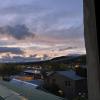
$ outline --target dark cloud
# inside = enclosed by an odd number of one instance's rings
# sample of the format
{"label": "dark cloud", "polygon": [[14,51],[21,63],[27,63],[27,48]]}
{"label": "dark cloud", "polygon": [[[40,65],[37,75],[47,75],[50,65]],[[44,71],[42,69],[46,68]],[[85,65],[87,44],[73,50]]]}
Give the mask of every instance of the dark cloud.
{"label": "dark cloud", "polygon": [[77,48],[78,47],[69,47],[65,48],[60,48],[59,51],[70,50]]}
{"label": "dark cloud", "polygon": [[30,55],[30,57],[36,57],[38,55],[36,54],[32,55],[34,54]]}
{"label": "dark cloud", "polygon": [[46,54],[44,54],[43,57],[43,59],[48,59],[49,56]]}
{"label": "dark cloud", "polygon": [[15,38],[21,40],[19,39],[24,39],[26,37],[32,37],[36,36],[32,33],[28,31],[30,30],[25,26],[27,25],[22,24],[24,25],[20,25],[10,26],[0,27],[0,34],[2,35],[6,35],[4,34],[9,35]]}
{"label": "dark cloud", "polygon": [[9,52],[13,54],[23,54],[24,52],[19,48],[14,48],[4,47],[0,47],[0,53],[5,53]]}

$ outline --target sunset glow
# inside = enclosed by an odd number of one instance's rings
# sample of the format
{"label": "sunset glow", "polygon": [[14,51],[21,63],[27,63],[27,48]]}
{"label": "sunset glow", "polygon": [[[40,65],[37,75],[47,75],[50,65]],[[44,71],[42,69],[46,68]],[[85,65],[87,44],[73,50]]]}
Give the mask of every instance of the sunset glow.
{"label": "sunset glow", "polygon": [[74,0],[25,0],[13,0],[15,2],[12,2],[12,0],[6,0],[7,1],[0,0],[0,5],[1,3],[0,10],[0,58],[9,57],[13,58],[13,57],[17,56],[22,57],[28,57],[41,58],[46,57],[49,59],[54,58],[52,57],[65,56],[71,54],[85,54],[84,37],[83,32],[84,34],[83,27],[83,5],[81,0],[77,0],[76,4]]}

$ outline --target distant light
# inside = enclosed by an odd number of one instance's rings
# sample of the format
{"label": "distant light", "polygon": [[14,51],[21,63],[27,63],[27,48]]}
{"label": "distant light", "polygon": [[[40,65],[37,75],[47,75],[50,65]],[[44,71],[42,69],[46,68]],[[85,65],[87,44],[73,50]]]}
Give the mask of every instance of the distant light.
{"label": "distant light", "polygon": [[79,68],[79,65],[75,65],[75,68]]}

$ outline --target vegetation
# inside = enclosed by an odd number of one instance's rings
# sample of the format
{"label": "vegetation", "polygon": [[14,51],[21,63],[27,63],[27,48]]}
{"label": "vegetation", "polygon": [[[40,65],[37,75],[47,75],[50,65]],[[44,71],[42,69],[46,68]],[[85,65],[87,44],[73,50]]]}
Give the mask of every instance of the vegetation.
{"label": "vegetation", "polygon": [[[36,65],[39,65],[43,67],[44,68],[48,69],[50,71],[55,70],[53,71],[57,71],[61,70],[59,71],[63,70],[67,70],[71,68],[72,70],[74,66],[75,68],[75,65],[79,65],[77,64],[82,65],[86,65],[86,55],[79,55],[81,56],[76,57],[78,56],[75,57],[71,56],[64,56],[55,58],[50,60],[39,62],[36,63]],[[86,71],[85,69],[81,69],[85,71],[83,73],[87,72]]]}
{"label": "vegetation", "polygon": [[0,64],[0,75],[3,76],[8,76],[17,74],[21,72],[24,68],[23,66],[18,65],[14,64],[16,65],[12,64]]}
{"label": "vegetation", "polygon": [[88,100],[86,97],[78,96],[73,99],[74,100]]}

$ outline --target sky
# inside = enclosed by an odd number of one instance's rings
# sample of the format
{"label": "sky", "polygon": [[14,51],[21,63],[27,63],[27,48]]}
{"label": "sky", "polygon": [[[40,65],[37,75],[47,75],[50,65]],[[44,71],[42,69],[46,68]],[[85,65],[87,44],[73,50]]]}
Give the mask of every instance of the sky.
{"label": "sky", "polygon": [[51,58],[59,56],[63,56],[71,54],[84,54],[85,52],[84,40],[83,21],[83,4],[82,0],[0,0],[0,58],[7,57],[21,56],[24,57],[46,57]]}

